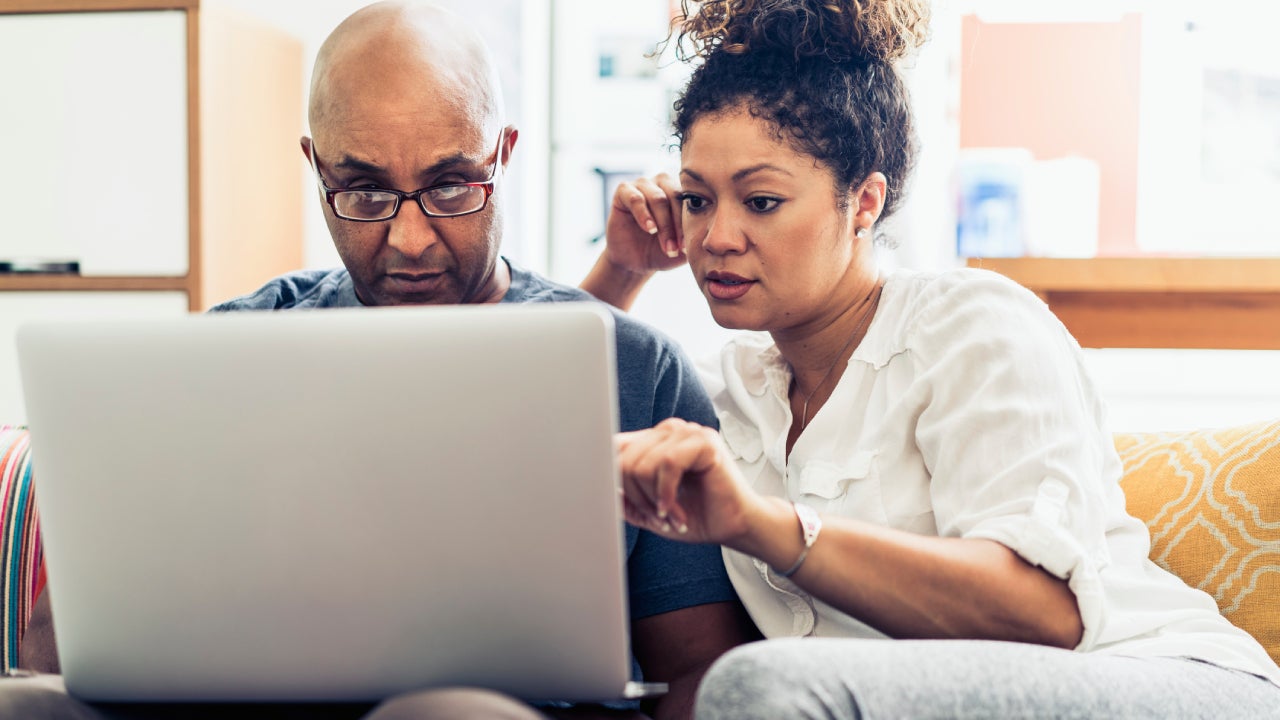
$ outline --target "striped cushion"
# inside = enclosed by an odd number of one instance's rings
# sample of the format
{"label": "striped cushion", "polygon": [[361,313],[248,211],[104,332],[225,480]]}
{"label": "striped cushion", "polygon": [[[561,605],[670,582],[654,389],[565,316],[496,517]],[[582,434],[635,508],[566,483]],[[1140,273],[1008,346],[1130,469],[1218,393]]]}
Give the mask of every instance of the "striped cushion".
{"label": "striped cushion", "polygon": [[31,466],[29,458],[29,436],[25,427],[0,425],[0,614],[0,672],[6,671],[17,664],[19,643],[29,617],[34,600],[42,584],[42,555],[37,512],[31,486]]}

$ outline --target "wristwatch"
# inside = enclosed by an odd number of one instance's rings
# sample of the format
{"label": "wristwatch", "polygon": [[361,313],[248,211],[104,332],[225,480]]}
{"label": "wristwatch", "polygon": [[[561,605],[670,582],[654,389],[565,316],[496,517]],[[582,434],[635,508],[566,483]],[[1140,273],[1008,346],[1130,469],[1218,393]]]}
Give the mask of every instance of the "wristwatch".
{"label": "wristwatch", "polygon": [[799,556],[792,566],[785,570],[777,572],[784,577],[790,577],[796,573],[806,559],[810,549],[816,540],[821,530],[822,522],[816,510],[809,506],[798,502],[793,502],[793,507],[799,522],[803,541],[803,547]]}

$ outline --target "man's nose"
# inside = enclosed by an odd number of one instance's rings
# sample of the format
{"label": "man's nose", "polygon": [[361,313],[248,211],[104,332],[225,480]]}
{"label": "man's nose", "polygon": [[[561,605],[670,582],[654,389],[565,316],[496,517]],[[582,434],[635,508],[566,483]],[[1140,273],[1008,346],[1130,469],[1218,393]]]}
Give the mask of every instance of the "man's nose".
{"label": "man's nose", "polygon": [[433,224],[433,219],[427,216],[418,201],[405,199],[402,203],[396,216],[386,221],[389,225],[387,241],[388,245],[404,256],[412,258],[421,257],[432,246],[439,242],[440,238]]}

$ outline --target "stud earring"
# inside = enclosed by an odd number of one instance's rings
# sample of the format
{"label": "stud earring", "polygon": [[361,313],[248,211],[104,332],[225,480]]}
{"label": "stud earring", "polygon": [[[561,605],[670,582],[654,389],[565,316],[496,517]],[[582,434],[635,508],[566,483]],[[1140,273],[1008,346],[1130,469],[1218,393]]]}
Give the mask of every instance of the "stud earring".
{"label": "stud earring", "polygon": [[867,239],[870,235],[870,229],[867,227],[860,227],[856,230],[855,235],[859,240],[863,240]]}

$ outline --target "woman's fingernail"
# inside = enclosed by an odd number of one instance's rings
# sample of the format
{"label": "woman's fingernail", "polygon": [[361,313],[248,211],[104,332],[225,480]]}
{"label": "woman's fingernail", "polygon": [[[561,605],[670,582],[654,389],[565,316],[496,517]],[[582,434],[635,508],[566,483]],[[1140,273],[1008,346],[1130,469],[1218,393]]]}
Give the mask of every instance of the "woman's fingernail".
{"label": "woman's fingernail", "polygon": [[655,222],[651,220],[649,220],[646,225],[646,228],[649,234],[657,234],[658,228]]}
{"label": "woman's fingernail", "polygon": [[683,535],[688,533],[688,526],[684,523],[678,523],[677,528],[678,532]]}

